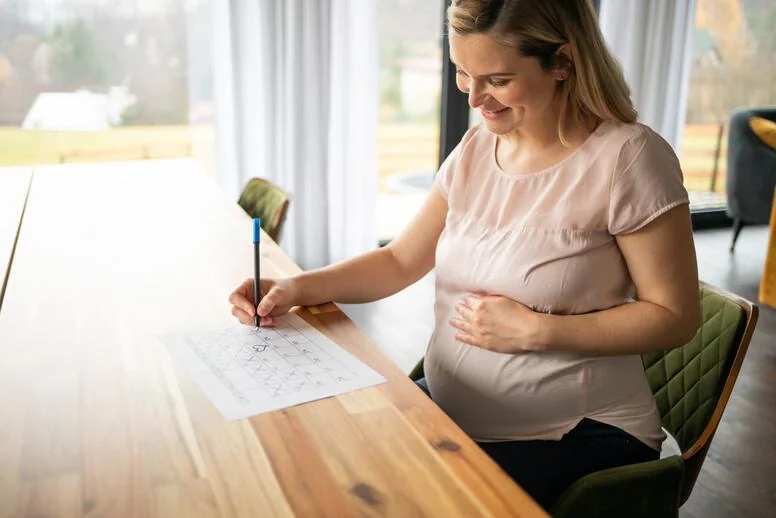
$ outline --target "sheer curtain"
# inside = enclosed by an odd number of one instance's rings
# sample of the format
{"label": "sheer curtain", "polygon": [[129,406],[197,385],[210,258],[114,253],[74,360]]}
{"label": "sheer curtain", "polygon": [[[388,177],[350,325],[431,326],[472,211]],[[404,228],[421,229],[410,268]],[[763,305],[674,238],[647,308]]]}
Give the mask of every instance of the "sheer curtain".
{"label": "sheer curtain", "polygon": [[292,202],[280,245],[304,269],[321,266],[377,247],[374,210],[378,188],[376,137],[378,117],[378,56],[376,0],[232,0],[215,2],[214,87],[219,182],[235,201],[243,185],[253,176],[265,177],[292,193]]}
{"label": "sheer curtain", "polygon": [[687,90],[689,81],[692,34],[696,9],[696,0],[601,0],[599,18],[602,31],[609,46],[622,65],[626,79],[631,88],[633,100],[640,115],[639,120],[659,132],[677,151],[681,144],[682,129],[685,121]]}

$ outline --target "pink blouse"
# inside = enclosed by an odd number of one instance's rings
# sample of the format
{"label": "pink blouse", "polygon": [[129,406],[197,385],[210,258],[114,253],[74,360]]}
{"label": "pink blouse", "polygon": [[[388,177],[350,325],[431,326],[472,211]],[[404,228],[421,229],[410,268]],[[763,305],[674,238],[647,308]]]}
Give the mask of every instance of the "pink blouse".
{"label": "pink blouse", "polygon": [[436,325],[426,355],[425,372],[433,400],[475,440],[559,439],[585,416],[619,427],[658,451],[665,436],[639,356],[588,357],[570,353],[496,353],[457,341],[449,319],[456,314],[454,306],[470,293],[500,294],[540,311],[558,314],[582,314],[632,302],[634,286],[614,236],[634,232],[677,205],[689,203],[678,160],[670,145],[645,125],[605,121],[570,155],[550,168],[528,174],[506,173],[495,160],[496,137],[483,126],[471,128],[440,169],[436,180],[448,202],[449,211],[436,253]]}

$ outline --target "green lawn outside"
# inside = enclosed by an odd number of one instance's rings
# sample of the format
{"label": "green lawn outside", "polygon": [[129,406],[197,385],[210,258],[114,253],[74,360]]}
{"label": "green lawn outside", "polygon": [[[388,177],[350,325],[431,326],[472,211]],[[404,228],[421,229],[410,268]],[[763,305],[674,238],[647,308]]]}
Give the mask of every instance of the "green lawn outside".
{"label": "green lawn outside", "polygon": [[[18,128],[0,127],[0,166],[128,160],[190,156],[198,149],[213,148],[212,126],[154,126],[115,128],[102,132],[52,132],[26,131]],[[412,171],[434,171],[437,160],[439,131],[437,124],[391,123],[379,125],[378,134],[378,153],[379,173],[382,189],[386,190],[386,179],[397,172]],[[717,127],[710,125],[688,125],[685,129],[682,149],[680,154],[687,189],[709,191],[717,137]],[[724,192],[725,153],[726,138],[723,138],[716,191]]]}
{"label": "green lawn outside", "polygon": [[0,166],[46,164],[76,162],[126,160],[188,156],[192,154],[192,141],[196,138],[197,128],[186,126],[150,126],[117,128],[98,132],[64,132],[28,131],[17,128],[0,127]]}

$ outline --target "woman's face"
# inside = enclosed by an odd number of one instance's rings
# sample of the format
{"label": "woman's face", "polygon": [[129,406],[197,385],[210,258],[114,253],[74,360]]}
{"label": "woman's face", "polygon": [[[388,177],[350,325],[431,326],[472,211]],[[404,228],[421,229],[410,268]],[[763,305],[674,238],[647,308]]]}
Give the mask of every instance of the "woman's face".
{"label": "woman's face", "polygon": [[559,68],[547,71],[540,66],[538,59],[521,56],[515,48],[504,45],[487,34],[461,35],[451,32],[449,39],[451,60],[456,66],[457,87],[469,96],[469,106],[480,111],[483,120],[491,132],[500,135],[518,133],[551,116],[554,123],[557,119],[556,93],[562,72]]}

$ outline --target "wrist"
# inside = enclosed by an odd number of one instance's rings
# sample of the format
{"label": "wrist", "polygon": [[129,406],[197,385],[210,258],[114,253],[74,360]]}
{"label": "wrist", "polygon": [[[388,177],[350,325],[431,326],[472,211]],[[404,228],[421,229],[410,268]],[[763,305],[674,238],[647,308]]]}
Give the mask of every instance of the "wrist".
{"label": "wrist", "polygon": [[303,273],[288,279],[292,293],[293,305],[300,306],[310,306],[315,304],[312,300],[308,273]]}
{"label": "wrist", "polygon": [[314,306],[330,302],[329,295],[325,293],[325,284],[322,283],[320,277],[315,271],[302,273],[289,279],[292,285],[292,289],[294,293],[295,305],[302,306]]}
{"label": "wrist", "polygon": [[541,313],[534,313],[535,320],[534,321],[534,335],[533,346],[535,351],[550,351],[554,342],[554,329],[557,317],[556,315]]}

